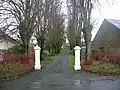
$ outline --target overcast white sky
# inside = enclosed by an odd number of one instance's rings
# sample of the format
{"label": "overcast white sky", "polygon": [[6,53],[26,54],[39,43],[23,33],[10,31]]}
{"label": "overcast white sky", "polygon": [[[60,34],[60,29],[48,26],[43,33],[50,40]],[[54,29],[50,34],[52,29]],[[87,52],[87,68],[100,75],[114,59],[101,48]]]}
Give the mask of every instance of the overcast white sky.
{"label": "overcast white sky", "polygon": [[[120,20],[120,0],[99,0],[100,4],[99,6],[96,5],[94,5],[95,7],[92,12],[92,16],[93,20],[95,20],[97,24],[95,27],[97,28],[94,28],[92,33],[93,37],[92,37],[93,39],[96,34],[101,24],[104,19],[116,19]],[[110,2],[107,2],[108,1]],[[98,8],[99,7],[99,10]]]}
{"label": "overcast white sky", "polygon": [[[93,27],[95,27],[92,32],[92,36],[93,34],[92,39],[93,39],[97,32],[101,24],[104,19],[119,19],[120,21],[120,0],[99,0],[100,4],[94,4],[94,8],[92,12],[92,20],[95,21],[96,25]],[[63,8],[62,9],[64,13],[68,13],[65,11],[67,11],[66,4],[65,6],[66,2],[65,4],[66,0],[61,0],[65,3],[63,3]]]}

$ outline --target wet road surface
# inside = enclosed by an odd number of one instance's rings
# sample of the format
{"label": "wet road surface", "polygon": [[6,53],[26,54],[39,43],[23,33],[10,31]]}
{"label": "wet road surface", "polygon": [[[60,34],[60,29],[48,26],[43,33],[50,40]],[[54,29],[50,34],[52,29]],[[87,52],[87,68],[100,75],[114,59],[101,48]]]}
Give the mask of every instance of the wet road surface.
{"label": "wet road surface", "polygon": [[83,70],[75,72],[70,68],[69,67],[69,58],[67,50],[63,50],[62,54],[57,57],[56,60],[53,61],[49,64],[43,69],[40,71],[35,71],[30,73],[25,76],[18,78],[17,79],[8,81],[0,82],[0,90],[120,90],[120,77],[115,77],[111,76],[103,77],[93,74],[83,71]]}

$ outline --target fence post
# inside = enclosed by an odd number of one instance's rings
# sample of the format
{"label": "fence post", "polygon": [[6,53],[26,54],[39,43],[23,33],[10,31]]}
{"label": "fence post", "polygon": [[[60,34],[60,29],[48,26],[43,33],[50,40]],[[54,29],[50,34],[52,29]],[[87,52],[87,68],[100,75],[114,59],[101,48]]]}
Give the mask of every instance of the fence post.
{"label": "fence post", "polygon": [[81,48],[78,46],[77,46],[73,49],[75,49],[75,61],[74,70],[81,70],[80,59],[80,52]]}
{"label": "fence post", "polygon": [[40,70],[41,69],[40,60],[40,51],[41,49],[38,45],[34,47],[35,53],[35,67],[34,65],[35,70]]}

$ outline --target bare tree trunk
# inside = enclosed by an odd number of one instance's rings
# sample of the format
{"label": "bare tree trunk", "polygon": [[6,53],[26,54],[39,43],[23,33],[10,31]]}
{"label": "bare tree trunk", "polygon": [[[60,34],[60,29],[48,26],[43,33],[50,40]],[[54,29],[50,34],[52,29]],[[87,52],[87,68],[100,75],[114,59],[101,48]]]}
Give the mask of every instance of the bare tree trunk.
{"label": "bare tree trunk", "polygon": [[37,38],[38,45],[40,46],[41,50],[40,54],[41,58],[39,59],[43,60],[43,56],[44,46],[44,39],[42,38]]}
{"label": "bare tree trunk", "polygon": [[90,58],[91,56],[90,57],[91,53],[91,32],[86,30],[89,30],[91,28],[87,28],[82,32],[84,32],[85,44],[86,46],[85,55],[86,53],[85,58],[85,64],[90,64],[91,62]]}
{"label": "bare tree trunk", "polygon": [[40,57],[41,55],[41,60],[43,60],[44,48],[44,40],[41,40],[41,50]]}
{"label": "bare tree trunk", "polygon": [[52,46],[48,45],[48,50],[50,54],[51,52],[51,47]]}
{"label": "bare tree trunk", "polygon": [[29,53],[29,40],[23,39],[22,40],[24,48],[24,52],[27,53]]}

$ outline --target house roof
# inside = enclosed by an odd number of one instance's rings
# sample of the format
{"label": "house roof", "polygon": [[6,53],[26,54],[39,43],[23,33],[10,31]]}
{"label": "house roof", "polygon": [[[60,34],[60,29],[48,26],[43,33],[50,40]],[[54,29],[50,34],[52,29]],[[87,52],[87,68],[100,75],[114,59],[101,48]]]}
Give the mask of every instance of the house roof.
{"label": "house roof", "polygon": [[115,26],[120,29],[120,20],[108,19],[106,19],[106,20]]}
{"label": "house roof", "polygon": [[95,38],[96,38],[99,31],[103,25],[104,22],[107,21],[107,23],[110,23],[119,29],[120,29],[120,20],[112,19],[104,19],[101,25],[100,26],[100,27],[95,36],[93,40],[91,41],[93,42]]}
{"label": "house roof", "polygon": [[4,36],[5,37],[12,42],[16,43],[16,40],[7,35],[5,32],[0,29],[0,36]]}

